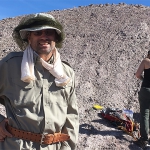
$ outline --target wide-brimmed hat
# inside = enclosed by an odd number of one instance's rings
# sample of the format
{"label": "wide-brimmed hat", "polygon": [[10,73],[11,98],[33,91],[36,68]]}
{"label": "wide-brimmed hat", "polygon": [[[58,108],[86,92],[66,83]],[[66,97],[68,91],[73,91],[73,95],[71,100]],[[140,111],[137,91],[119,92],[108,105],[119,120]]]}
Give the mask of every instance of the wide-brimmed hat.
{"label": "wide-brimmed hat", "polygon": [[56,46],[57,48],[61,48],[62,46],[62,42],[64,39],[64,34],[62,25],[55,19],[52,15],[44,13],[38,13],[36,14],[31,14],[24,17],[20,21],[18,26],[14,28],[12,35],[14,39],[18,45],[22,50],[24,50],[28,44],[28,39],[27,39],[29,30],[30,31],[35,31],[47,29],[54,29],[58,35],[57,34]]}

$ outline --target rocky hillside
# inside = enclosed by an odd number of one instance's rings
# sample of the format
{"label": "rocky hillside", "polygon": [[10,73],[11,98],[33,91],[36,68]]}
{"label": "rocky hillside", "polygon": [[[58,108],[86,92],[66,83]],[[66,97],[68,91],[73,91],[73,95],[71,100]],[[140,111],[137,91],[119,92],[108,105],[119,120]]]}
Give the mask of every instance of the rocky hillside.
{"label": "rocky hillside", "polygon": [[[80,129],[78,150],[102,150],[106,149],[117,150],[138,150],[138,147],[133,144],[133,139],[129,136],[114,127],[98,115],[99,111],[92,110],[92,106],[95,104],[99,104],[105,107],[110,107],[124,109],[124,108],[134,110],[134,116],[137,121],[139,121],[139,106],[137,96],[141,83],[141,82],[134,77],[134,73],[138,67],[139,64],[146,55],[150,45],[150,8],[140,5],[127,5],[123,3],[116,5],[103,4],[97,5],[92,5],[59,11],[59,10],[48,12],[57,18],[64,26],[66,37],[62,49],[58,50],[61,54],[62,60],[68,61],[74,69],[76,74],[76,92],[79,104],[80,120]],[[0,59],[11,51],[20,51],[16,44],[14,42],[11,36],[13,28],[18,24],[22,16],[0,20]],[[4,112],[3,106],[0,110]]]}

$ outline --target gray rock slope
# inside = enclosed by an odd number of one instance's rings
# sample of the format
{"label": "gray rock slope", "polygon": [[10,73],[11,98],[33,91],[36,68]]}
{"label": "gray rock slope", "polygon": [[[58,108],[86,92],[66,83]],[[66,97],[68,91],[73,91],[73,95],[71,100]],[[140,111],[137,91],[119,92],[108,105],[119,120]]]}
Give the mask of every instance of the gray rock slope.
{"label": "gray rock slope", "polygon": [[[93,110],[92,107],[95,104],[99,104],[105,107],[110,107],[124,109],[131,109],[134,113],[135,120],[139,122],[139,113],[138,92],[140,88],[141,82],[134,77],[134,74],[138,67],[141,61],[146,55],[150,45],[150,8],[140,5],[127,5],[122,3],[117,5],[109,4],[92,5],[59,11],[59,10],[48,12],[56,17],[64,26],[66,37],[63,46],[64,47],[58,51],[61,53],[61,59],[69,62],[75,71],[76,75],[76,90],[79,107],[80,117],[80,127],[79,140],[77,149],[94,150],[108,149],[115,150],[138,150],[138,147],[133,144],[133,139],[121,131],[115,128],[108,122],[99,116],[100,111]],[[23,16],[19,16],[14,18],[7,18],[0,21],[0,59],[11,51],[20,51],[16,44],[14,42],[11,36],[13,29],[18,23]],[[5,113],[4,109],[1,105],[1,112]]]}

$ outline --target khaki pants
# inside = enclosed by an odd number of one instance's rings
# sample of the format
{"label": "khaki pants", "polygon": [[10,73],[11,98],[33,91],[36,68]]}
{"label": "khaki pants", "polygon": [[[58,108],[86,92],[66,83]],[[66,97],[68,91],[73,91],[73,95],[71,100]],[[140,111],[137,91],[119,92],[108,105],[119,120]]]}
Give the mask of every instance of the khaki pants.
{"label": "khaki pants", "polygon": [[148,139],[149,132],[150,120],[150,88],[147,88],[143,87],[140,89],[139,96],[140,112],[140,132],[142,140],[147,141]]}

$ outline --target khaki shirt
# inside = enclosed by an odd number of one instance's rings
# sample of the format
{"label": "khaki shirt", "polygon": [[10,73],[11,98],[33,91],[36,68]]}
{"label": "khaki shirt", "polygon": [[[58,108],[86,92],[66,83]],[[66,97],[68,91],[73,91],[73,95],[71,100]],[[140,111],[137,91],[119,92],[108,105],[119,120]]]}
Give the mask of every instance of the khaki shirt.
{"label": "khaki shirt", "polygon": [[[33,142],[15,138],[6,138],[4,142],[0,142],[0,150],[74,150],[77,142],[78,137],[79,125],[78,110],[75,92],[74,72],[71,67],[63,63],[64,72],[71,78],[71,82],[64,87],[57,87],[54,81],[55,77],[50,74],[46,69],[44,69],[38,57],[34,55],[35,72],[36,80],[29,83],[21,82],[21,64],[22,60],[23,52],[12,52],[0,61],[0,103],[4,104],[6,111],[7,118],[9,119],[9,124],[13,127],[30,132],[48,134],[46,133],[52,134],[56,132],[60,132],[65,133],[70,135],[70,141],[60,142],[55,144],[47,145],[41,145],[38,143]],[[0,114],[0,121],[4,120],[4,116]]]}

